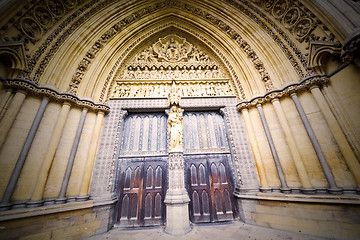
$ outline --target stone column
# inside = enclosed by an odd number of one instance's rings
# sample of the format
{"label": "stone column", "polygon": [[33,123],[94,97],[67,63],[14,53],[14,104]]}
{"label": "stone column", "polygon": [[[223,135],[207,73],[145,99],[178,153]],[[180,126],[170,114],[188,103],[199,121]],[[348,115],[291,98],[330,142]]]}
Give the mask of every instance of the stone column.
{"label": "stone column", "polygon": [[86,200],[90,197],[88,196],[89,190],[90,180],[96,155],[96,152],[98,144],[102,126],[105,114],[104,112],[98,112],[93,134],[89,151],[87,161],[85,167],[85,171],[83,175],[82,180],[79,197],[78,196],[77,200]]}
{"label": "stone column", "polygon": [[316,101],[320,109],[323,114],[325,119],[328,124],[331,131],[336,141],[345,160],[357,184],[358,189],[360,186],[360,165],[358,160],[352,150],[342,130],[334,116],[330,108],[325,99],[318,86],[311,86],[310,90]]}
{"label": "stone column", "polygon": [[23,167],[27,156],[33,141],[38,128],[48,103],[48,99],[44,98],[42,101],[36,114],[33,122],[23,146],[20,153],[13,171],[8,183],[8,184],[1,202],[1,205],[7,205],[10,201],[12,195],[16,186],[18,180]]}
{"label": "stone column", "polygon": [[243,116],[251,145],[253,152],[257,168],[259,174],[260,182],[261,188],[260,186],[260,191],[265,192],[269,192],[272,190],[269,186],[268,181],[266,176],[266,172],[264,167],[259,149],[255,136],[255,135],[252,124],[249,116],[248,109],[244,108],[241,112]]}
{"label": "stone column", "polygon": [[0,125],[0,148],[4,143],[6,139],[7,135],[13,124],[17,114],[19,111],[27,95],[26,91],[22,90],[17,90],[15,95],[3,119],[1,120]]}
{"label": "stone column", "polygon": [[310,194],[315,193],[315,189],[312,187],[309,176],[308,175],[299,150],[296,142],[286,118],[280,103],[279,99],[273,99],[272,102],[274,108],[279,120],[279,122],[283,131],[290,150],[292,156],[294,160],[295,166],[297,170],[302,186],[301,192],[302,190],[302,192]]}
{"label": "stone column", "polygon": [[306,115],[298,98],[295,92],[291,96],[299,114],[302,121],[310,139],[318,158],[321,165],[330,187],[328,190],[331,193],[340,193],[343,191],[339,188],[338,188],[336,184],[332,173],[329,167],[316,137]]}
{"label": "stone column", "polygon": [[165,232],[174,235],[184,235],[191,230],[189,218],[188,205],[190,201],[188,194],[185,188],[184,173],[184,158],[182,152],[169,152],[169,164],[168,171],[169,181],[168,185],[169,185],[164,202],[166,205],[166,221]]}
{"label": "stone column", "polygon": [[66,192],[68,185],[70,177],[70,176],[74,162],[77,150],[79,144],[82,131],[87,113],[87,109],[85,108],[84,108],[81,115],[77,129],[72,147],[68,161],[63,180],[62,185],[60,189],[59,197],[57,198],[55,202],[58,203],[62,203],[66,202]]}
{"label": "stone column", "polygon": [[264,114],[261,104],[259,104],[255,107],[257,107],[261,121],[263,125],[264,130],[268,141],[269,145],[275,164],[279,177],[281,184],[281,186],[280,191],[284,193],[290,193],[291,191],[291,189],[287,186],[286,182],[282,168],[275,146]]}
{"label": "stone column", "polygon": [[37,179],[36,186],[32,195],[31,200],[28,204],[31,206],[35,206],[40,205],[44,202],[42,200],[45,187],[49,172],[62,134],[68,114],[70,110],[71,106],[68,102],[64,102],[57,121],[46,153]]}

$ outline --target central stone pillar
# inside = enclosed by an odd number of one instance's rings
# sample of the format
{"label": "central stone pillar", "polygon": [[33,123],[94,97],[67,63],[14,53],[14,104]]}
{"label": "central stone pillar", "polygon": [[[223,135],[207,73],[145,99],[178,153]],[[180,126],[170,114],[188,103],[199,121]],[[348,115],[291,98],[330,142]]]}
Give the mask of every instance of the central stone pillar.
{"label": "central stone pillar", "polygon": [[184,160],[182,144],[183,122],[183,111],[180,107],[180,94],[174,82],[169,97],[169,104],[170,110],[168,118],[169,146],[169,160],[168,169],[169,185],[164,202],[166,205],[166,221],[165,232],[172,235],[183,235],[191,231],[189,218],[188,205],[190,201],[188,194],[185,188],[184,169]]}
{"label": "central stone pillar", "polygon": [[189,219],[188,205],[190,201],[188,194],[185,188],[184,173],[184,161],[183,152],[170,152],[169,155],[169,165],[168,169],[169,179],[169,187],[167,191],[166,196],[164,201],[166,205],[166,223],[165,232],[174,235],[183,235],[187,233],[191,230]]}

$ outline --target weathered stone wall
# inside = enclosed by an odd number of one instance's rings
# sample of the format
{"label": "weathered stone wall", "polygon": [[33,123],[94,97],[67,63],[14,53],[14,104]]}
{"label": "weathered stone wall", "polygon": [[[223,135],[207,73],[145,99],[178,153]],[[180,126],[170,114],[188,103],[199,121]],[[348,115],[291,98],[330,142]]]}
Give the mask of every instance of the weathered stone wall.
{"label": "weathered stone wall", "polygon": [[91,203],[72,203],[67,204],[47,207],[43,207],[40,209],[21,209],[13,210],[5,214],[1,213],[0,216],[0,224],[1,228],[0,233],[0,239],[20,239],[24,240],[37,239],[41,239],[45,240],[50,239],[79,239],[99,233],[107,232],[112,221],[109,222],[109,216],[112,216],[112,205],[95,206]]}
{"label": "weathered stone wall", "polygon": [[306,234],[323,237],[331,239],[358,239],[360,232],[360,207],[357,200],[345,199],[341,200],[334,198],[323,199],[319,198],[310,199],[302,198],[295,199],[288,196],[287,197],[274,195],[272,196],[265,196],[252,199],[248,198],[238,200],[239,208],[243,208],[243,213],[242,220],[247,223],[259,225],[293,232]]}

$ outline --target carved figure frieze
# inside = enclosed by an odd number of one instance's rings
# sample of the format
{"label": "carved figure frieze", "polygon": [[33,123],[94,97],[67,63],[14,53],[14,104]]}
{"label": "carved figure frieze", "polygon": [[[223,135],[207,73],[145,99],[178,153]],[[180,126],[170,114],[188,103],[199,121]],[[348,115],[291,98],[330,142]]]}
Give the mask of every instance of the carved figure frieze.
{"label": "carved figure frieze", "polygon": [[[111,98],[149,98],[168,97],[172,89],[170,81],[162,82],[121,82],[117,82],[111,95]],[[233,96],[234,94],[231,87],[229,81],[213,81],[209,82],[203,81],[187,81],[185,82],[178,82],[176,85],[176,90],[178,95],[182,97],[193,97],[216,96]]]}
{"label": "carved figure frieze", "polygon": [[164,67],[163,65],[156,64],[152,66],[145,65],[144,67],[138,66],[137,67],[129,66],[118,79],[121,80],[130,80],[151,79],[156,80],[160,79],[169,80],[176,80],[181,79],[185,80],[198,79],[223,79],[228,78],[226,74],[220,69],[216,65],[212,66],[207,65],[205,66],[196,66],[183,64],[177,65],[173,67],[169,65]]}

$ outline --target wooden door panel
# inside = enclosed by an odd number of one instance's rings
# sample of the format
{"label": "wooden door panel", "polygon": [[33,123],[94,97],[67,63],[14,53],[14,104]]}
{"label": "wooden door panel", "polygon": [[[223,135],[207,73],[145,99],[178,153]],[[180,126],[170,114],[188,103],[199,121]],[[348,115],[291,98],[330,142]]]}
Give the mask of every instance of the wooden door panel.
{"label": "wooden door panel", "polygon": [[205,164],[206,164],[206,159],[201,158],[195,159],[193,158],[187,162],[190,166],[188,170],[188,183],[189,193],[191,201],[189,207],[190,213],[190,217],[192,222],[211,222],[209,207],[209,198],[208,194],[210,189],[209,187]]}
{"label": "wooden door panel", "polygon": [[191,201],[189,206],[191,222],[211,222],[232,220],[237,212],[234,202],[234,198],[232,195],[231,181],[229,171],[227,168],[227,161],[231,155],[225,154],[212,155],[186,156],[185,160],[188,167],[187,174],[187,185]]}
{"label": "wooden door panel", "polygon": [[164,162],[145,162],[143,166],[147,169],[146,172],[146,176],[144,176],[145,181],[144,184],[143,195],[145,196],[143,201],[144,207],[143,211],[144,215],[143,224],[141,225],[146,226],[159,225],[163,224],[165,215],[165,209],[163,201],[166,189],[162,187],[167,185],[162,176],[165,176],[166,166]]}
{"label": "wooden door panel", "polygon": [[165,196],[166,180],[163,176],[166,176],[166,157],[157,157],[149,159],[143,158],[135,158],[131,160],[123,160],[123,169],[125,169],[122,173],[118,185],[119,191],[119,200],[117,208],[117,215],[116,220],[119,226],[127,227],[160,225],[164,223],[165,209],[163,201]]}

